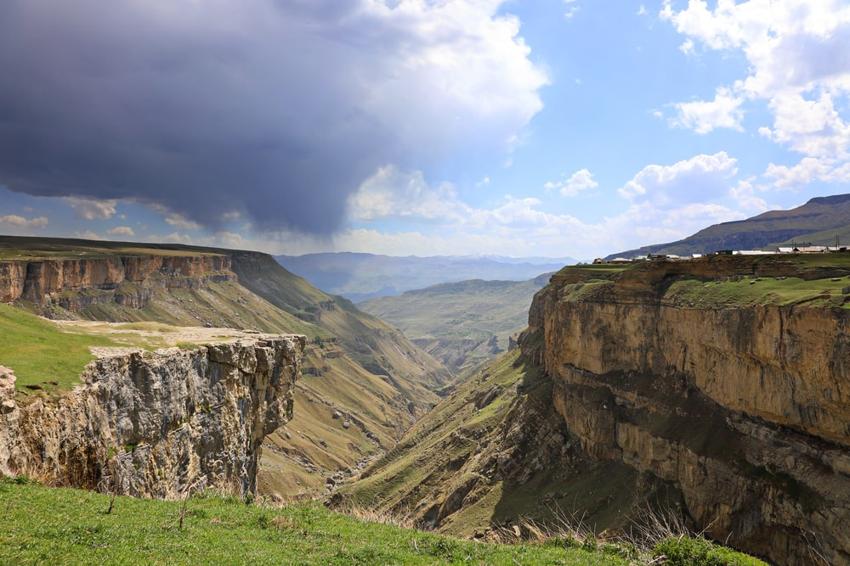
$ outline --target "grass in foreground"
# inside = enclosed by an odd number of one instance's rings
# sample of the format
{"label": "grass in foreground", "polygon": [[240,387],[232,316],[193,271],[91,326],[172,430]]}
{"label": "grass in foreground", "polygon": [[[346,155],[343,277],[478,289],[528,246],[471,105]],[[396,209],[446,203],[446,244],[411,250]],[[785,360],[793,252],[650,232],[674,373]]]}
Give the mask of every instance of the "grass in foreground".
{"label": "grass in foreground", "polygon": [[186,505],[182,529],[179,523],[183,502],[117,497],[109,514],[110,496],[88,491],[43,487],[22,479],[0,479],[0,506],[3,510],[4,527],[0,532],[0,564],[100,564],[335,564],[344,565],[403,564],[550,565],[577,566],[590,565],[665,564],[672,566],[767,566],[762,561],[700,539],[673,537],[660,541],[651,552],[637,554],[633,547],[556,535],[536,543],[506,544],[472,542],[372,521],[369,513],[362,514],[366,520],[330,511],[317,503],[301,503],[278,508],[246,504],[236,498],[202,495],[190,499]]}
{"label": "grass in foreground", "polygon": [[13,370],[17,377],[17,387],[22,388],[28,385],[38,385],[48,382],[55,382],[59,388],[67,388],[77,382],[82,371],[94,357],[89,350],[93,346],[114,346],[114,342],[107,337],[65,332],[49,322],[23,310],[7,305],[0,304],[0,364]]}
{"label": "grass in foreground", "polygon": [[4,479],[0,483],[0,506],[3,510],[4,526],[0,534],[0,564],[54,563],[59,564],[109,563],[114,564],[160,563],[181,564],[496,564],[626,565],[627,561],[613,554],[594,549],[574,548],[556,544],[497,545],[460,540],[388,525],[364,522],[345,515],[334,513],[315,503],[293,505],[281,508],[247,505],[235,499],[206,497],[189,500],[183,530],[177,526],[182,503],[119,497],[111,514],[105,514],[109,504],[109,496],[80,490],[47,488]]}

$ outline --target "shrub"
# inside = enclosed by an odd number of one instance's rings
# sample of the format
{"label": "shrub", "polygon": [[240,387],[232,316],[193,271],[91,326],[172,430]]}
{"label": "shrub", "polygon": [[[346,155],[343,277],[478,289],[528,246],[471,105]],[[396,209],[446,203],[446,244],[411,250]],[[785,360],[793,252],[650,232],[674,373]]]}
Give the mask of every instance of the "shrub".
{"label": "shrub", "polygon": [[729,549],[718,546],[703,538],[672,537],[663,540],[654,547],[654,555],[658,557],[663,556],[667,558],[665,564],[671,566],[768,566],[763,561]]}

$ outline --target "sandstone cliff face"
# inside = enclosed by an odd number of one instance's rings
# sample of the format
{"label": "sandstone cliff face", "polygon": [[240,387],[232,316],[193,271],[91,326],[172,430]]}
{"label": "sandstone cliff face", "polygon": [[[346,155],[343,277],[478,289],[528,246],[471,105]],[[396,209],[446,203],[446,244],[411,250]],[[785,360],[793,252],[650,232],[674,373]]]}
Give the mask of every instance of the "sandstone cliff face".
{"label": "sandstone cliff face", "polygon": [[202,255],[117,255],[91,258],[20,260],[0,261],[0,302],[26,301],[42,307],[56,306],[75,312],[92,305],[112,302],[142,309],[150,298],[152,289],[200,288],[212,281],[218,282],[237,279],[231,268],[231,258],[225,255],[206,254]]}
{"label": "sandstone cliff face", "polygon": [[664,282],[688,269],[677,263],[666,273],[663,268],[648,268],[646,273],[632,273],[581,292],[570,277],[558,277],[534,299],[524,347],[528,356],[540,363],[554,382],[552,403],[587,455],[600,461],[622,462],[679,490],[687,518],[714,537],[782,564],[810,564],[816,551],[832,564],[850,563],[850,312],[843,308],[763,305],[728,308],[692,308],[667,299]]}
{"label": "sandstone cliff face", "polygon": [[13,373],[0,367],[0,474],[29,474],[53,484],[102,489],[135,496],[178,497],[190,486],[222,488],[241,494],[254,492],[261,441],[292,417],[293,390],[305,344],[304,336],[261,336],[255,339],[202,347],[189,351],[173,349],[151,353],[133,352],[99,359],[91,363],[81,378],[83,383],[59,397],[37,399],[26,403],[16,401]]}

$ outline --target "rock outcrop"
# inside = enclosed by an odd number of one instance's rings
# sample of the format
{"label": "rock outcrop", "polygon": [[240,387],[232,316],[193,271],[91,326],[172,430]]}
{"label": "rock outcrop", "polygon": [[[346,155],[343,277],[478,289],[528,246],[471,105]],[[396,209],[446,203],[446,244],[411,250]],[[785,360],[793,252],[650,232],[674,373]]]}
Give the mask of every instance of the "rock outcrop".
{"label": "rock outcrop", "polygon": [[149,255],[107,255],[100,257],[70,258],[43,258],[0,261],[0,302],[26,301],[47,311],[53,305],[75,313],[94,304],[114,303],[135,308],[143,308],[148,303],[154,289],[200,288],[211,282],[219,282],[237,279],[231,268],[231,259],[228,255],[206,254],[165,255],[153,253]]}
{"label": "rock outcrop", "polygon": [[52,484],[107,490],[137,496],[178,497],[192,486],[222,488],[239,494],[254,493],[260,448],[263,439],[292,417],[293,387],[299,372],[305,337],[260,335],[255,338],[185,350],[172,349],[149,353],[139,351],[102,358],[91,363],[82,376],[82,384],[61,395],[24,400],[16,398],[13,372],[0,368],[0,471],[4,474],[26,474]]}
{"label": "rock outcrop", "polygon": [[[555,276],[550,285],[538,294],[531,309],[529,330],[522,340],[526,355],[540,364],[553,381],[552,404],[590,459],[623,463],[678,490],[686,519],[718,540],[782,564],[808,564],[818,555],[831,564],[850,564],[850,309],[827,305],[740,304],[732,306],[698,307],[672,299],[667,289],[681,276],[704,278],[752,274],[754,268],[727,260],[652,265],[630,270],[605,282],[584,282],[573,272]],[[780,274],[780,263],[764,265]]]}

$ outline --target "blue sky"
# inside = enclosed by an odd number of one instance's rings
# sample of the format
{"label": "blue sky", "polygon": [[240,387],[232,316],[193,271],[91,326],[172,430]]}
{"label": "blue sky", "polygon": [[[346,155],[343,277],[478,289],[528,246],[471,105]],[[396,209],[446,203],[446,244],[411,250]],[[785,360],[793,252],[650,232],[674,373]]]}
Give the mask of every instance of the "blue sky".
{"label": "blue sky", "polygon": [[[749,217],[771,208],[798,206],[813,196],[850,192],[850,3],[836,0],[661,1],[585,0],[445,0],[302,2],[176,2],[168,9],[126,0],[107,14],[94,2],[79,0],[72,11],[20,9],[1,14],[0,48],[28,53],[26,87],[0,86],[0,101],[12,126],[0,129],[0,148],[15,148],[0,161],[0,232],[179,242],[254,248],[277,253],[347,250],[405,255],[484,254],[589,258],[640,245],[678,239],[712,223]],[[12,29],[54,26],[68,22],[51,44],[35,45]],[[0,57],[0,71],[21,73]],[[118,33],[141,20],[140,33]]]}

